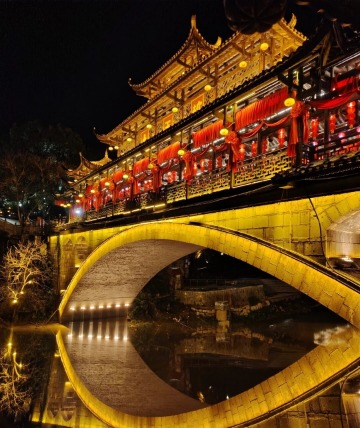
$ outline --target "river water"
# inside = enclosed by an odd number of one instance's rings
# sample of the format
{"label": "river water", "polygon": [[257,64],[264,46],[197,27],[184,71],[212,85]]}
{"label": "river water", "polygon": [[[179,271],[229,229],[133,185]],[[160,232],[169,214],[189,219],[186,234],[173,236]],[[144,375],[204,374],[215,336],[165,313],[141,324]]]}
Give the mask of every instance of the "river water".
{"label": "river water", "polygon": [[[198,326],[188,327],[174,320],[163,322],[129,323],[125,318],[101,319],[68,323],[62,330],[61,336],[69,361],[79,380],[94,396],[107,405],[122,412],[142,416],[161,416],[193,410],[225,400],[244,391],[285,368],[319,345],[324,345],[333,335],[349,328],[345,322],[326,310],[319,307],[310,313],[283,319],[279,321],[248,324],[231,323],[227,331],[213,323],[199,322]],[[38,425],[80,427],[86,426],[99,427],[105,426],[85,408],[76,394],[77,386],[70,383],[63,367],[63,355],[59,354],[55,338],[56,328],[25,327],[12,330],[1,329],[1,347],[15,353],[15,364],[27,364],[26,374],[33,378],[31,417]]]}

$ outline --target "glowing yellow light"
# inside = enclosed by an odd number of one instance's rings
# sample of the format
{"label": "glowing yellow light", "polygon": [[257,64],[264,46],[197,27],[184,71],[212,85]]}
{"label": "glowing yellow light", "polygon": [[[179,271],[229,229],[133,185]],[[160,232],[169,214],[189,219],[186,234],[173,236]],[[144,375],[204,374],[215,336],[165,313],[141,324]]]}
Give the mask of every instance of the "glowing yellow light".
{"label": "glowing yellow light", "polygon": [[90,305],[90,310],[93,310],[94,308],[93,304],[91,307]]}
{"label": "glowing yellow light", "polygon": [[85,310],[86,309],[85,306],[81,306],[81,310]]}
{"label": "glowing yellow light", "polygon": [[128,307],[129,305],[129,303],[125,303],[125,307]]}
{"label": "glowing yellow light", "polygon": [[110,186],[110,182],[108,181],[106,181],[105,184],[106,187],[109,187]]}
{"label": "glowing yellow light", "polygon": [[75,203],[76,201],[76,203],[80,203],[80,199],[76,199]]}
{"label": "glowing yellow light", "polygon": [[66,204],[67,207],[71,207],[71,204],[69,203]]}
{"label": "glowing yellow light", "polygon": [[6,345],[11,348],[12,347],[12,343],[10,342]]}
{"label": "glowing yellow light", "polygon": [[127,180],[129,176],[127,175],[129,174],[124,174],[123,177],[124,180]]}
{"label": "glowing yellow light", "polygon": [[284,104],[286,107],[290,107],[294,105],[295,103],[295,99],[291,97],[290,97],[286,99],[285,98]]}
{"label": "glowing yellow light", "polygon": [[109,146],[108,150],[109,149],[111,151],[115,150],[114,149],[113,146]]}
{"label": "glowing yellow light", "polygon": [[91,192],[93,195],[95,193],[95,189],[91,189],[90,193]]}
{"label": "glowing yellow light", "polygon": [[117,146],[116,144],[114,147],[115,150],[118,150],[119,148],[118,144]]}
{"label": "glowing yellow light", "polygon": [[240,68],[244,69],[246,68],[248,64],[246,60],[245,62],[244,60],[240,62],[239,65]]}
{"label": "glowing yellow light", "polygon": [[79,195],[79,198],[82,198],[84,196],[83,193],[79,193],[78,197]]}
{"label": "glowing yellow light", "polygon": [[151,129],[152,127],[152,125],[151,124],[147,124],[146,127],[147,129]]}
{"label": "glowing yellow light", "polygon": [[260,50],[265,51],[269,48],[269,47],[268,43],[264,42],[260,44]]}
{"label": "glowing yellow light", "polygon": [[103,305],[99,305],[99,309],[102,309],[104,306]]}
{"label": "glowing yellow light", "polygon": [[111,308],[111,304],[109,304],[105,307],[110,308]]}
{"label": "glowing yellow light", "polygon": [[220,135],[224,136],[228,135],[229,131],[227,128],[222,128],[220,131]]}
{"label": "glowing yellow light", "polygon": [[148,164],[148,169],[153,169],[154,167],[155,166],[151,163]]}
{"label": "glowing yellow light", "polygon": [[173,113],[177,113],[178,112],[178,108],[177,107],[173,107],[172,110]]}
{"label": "glowing yellow light", "polygon": [[119,306],[120,308],[120,304],[116,304],[117,309]]}
{"label": "glowing yellow light", "polygon": [[213,87],[209,84],[207,84],[204,86],[204,90],[206,91],[210,91],[212,88]]}
{"label": "glowing yellow light", "polygon": [[75,308],[73,307],[70,308],[71,311],[75,311]]}
{"label": "glowing yellow light", "polygon": [[181,149],[179,149],[177,153],[178,153],[179,156],[183,156],[185,154],[185,150]]}
{"label": "glowing yellow light", "polygon": [[128,142],[131,142],[132,140],[131,136],[130,138],[129,136],[127,139]]}

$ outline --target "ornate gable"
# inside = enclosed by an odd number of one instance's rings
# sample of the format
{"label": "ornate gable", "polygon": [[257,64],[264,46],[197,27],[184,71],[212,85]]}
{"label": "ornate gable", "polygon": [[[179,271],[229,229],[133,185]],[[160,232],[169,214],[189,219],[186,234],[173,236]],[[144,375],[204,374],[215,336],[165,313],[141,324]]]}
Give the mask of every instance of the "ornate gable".
{"label": "ornate gable", "polygon": [[179,50],[178,52],[150,77],[142,83],[138,84],[134,84],[129,79],[129,84],[136,94],[151,99],[163,91],[182,75],[197,64],[215,51],[221,44],[221,38],[218,38],[217,42],[213,45],[207,42],[202,36],[196,26],[196,16],[192,16],[191,21],[191,27],[189,35],[183,46]]}

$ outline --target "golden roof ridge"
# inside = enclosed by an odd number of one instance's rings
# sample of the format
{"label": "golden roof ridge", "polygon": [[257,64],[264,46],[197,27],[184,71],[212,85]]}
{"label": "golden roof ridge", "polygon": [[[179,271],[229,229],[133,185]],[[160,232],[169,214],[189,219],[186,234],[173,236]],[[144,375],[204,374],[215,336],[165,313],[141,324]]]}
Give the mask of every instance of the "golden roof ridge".
{"label": "golden roof ridge", "polygon": [[198,29],[196,25],[196,15],[191,16],[191,27],[187,39],[177,52],[157,70],[143,82],[138,84],[132,83],[131,78],[129,78],[128,82],[130,86],[133,90],[141,89],[157,76],[161,74],[164,70],[184,53],[188,49],[191,44],[192,40],[197,40],[201,42],[202,46],[208,50],[209,52],[207,56],[211,55],[221,44],[222,40],[219,36],[214,44],[210,44],[201,34]]}

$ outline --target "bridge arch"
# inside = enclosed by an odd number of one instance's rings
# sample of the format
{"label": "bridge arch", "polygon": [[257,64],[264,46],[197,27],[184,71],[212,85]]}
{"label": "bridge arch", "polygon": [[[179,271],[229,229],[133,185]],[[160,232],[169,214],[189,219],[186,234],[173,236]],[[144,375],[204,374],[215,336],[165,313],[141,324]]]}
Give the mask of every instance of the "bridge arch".
{"label": "bridge arch", "polygon": [[[208,248],[221,252],[248,263],[285,282],[322,304],[355,326],[360,327],[360,299],[356,290],[350,288],[335,276],[332,271],[303,256],[287,251],[282,248],[247,234],[236,232],[232,230],[198,224],[174,223],[170,221],[135,225],[117,233],[100,244],[86,259],[78,269],[65,292],[59,308],[61,317],[72,309],[71,305],[77,303],[85,309],[86,305],[91,305],[90,300],[84,301],[84,297],[97,288],[92,285],[101,276],[102,281],[101,297],[105,305],[104,297],[107,292],[110,299],[116,289],[127,293],[121,303],[126,304],[130,302],[151,277],[171,262],[202,247]],[[144,259],[146,253],[151,262]]]}

